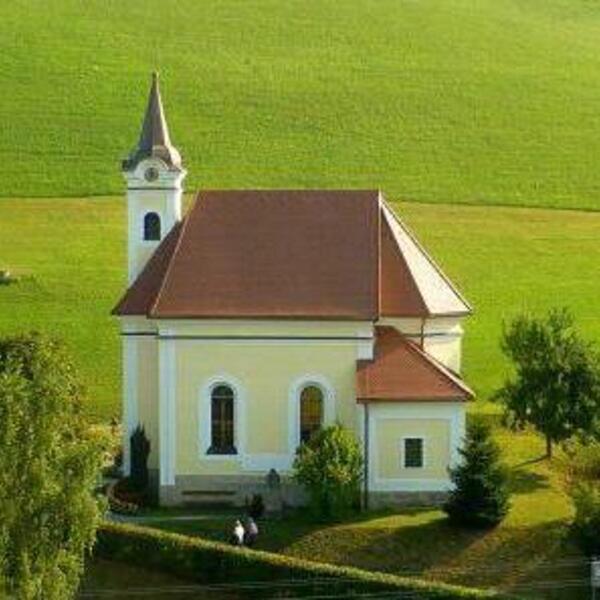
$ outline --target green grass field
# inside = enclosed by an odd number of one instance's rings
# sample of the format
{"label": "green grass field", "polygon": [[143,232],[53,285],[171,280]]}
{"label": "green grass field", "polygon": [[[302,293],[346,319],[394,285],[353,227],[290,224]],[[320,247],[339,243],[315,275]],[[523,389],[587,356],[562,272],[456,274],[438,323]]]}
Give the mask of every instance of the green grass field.
{"label": "green grass field", "polygon": [[[584,334],[591,339],[600,339],[600,316],[597,310],[600,286],[597,270],[600,263],[600,213],[514,208],[435,205],[403,203],[395,205],[396,210],[414,230],[474,305],[475,312],[467,324],[464,351],[466,377],[484,401],[502,381],[506,369],[497,345],[503,320],[525,310],[540,312],[554,306],[567,306],[571,308]],[[0,269],[8,268],[20,278],[18,283],[0,287],[0,333],[39,329],[66,339],[79,365],[90,395],[89,410],[92,416],[103,419],[120,413],[120,346],[117,323],[109,314],[125,286],[125,214],[123,198],[98,198],[94,199],[0,199]]]}
{"label": "green grass field", "polygon": [[[495,411],[487,401],[507,371],[498,346],[502,322],[523,311],[543,312],[553,306],[569,306],[586,338],[600,341],[600,277],[600,79],[600,3],[587,0],[347,0],[204,0],[86,0],[18,0],[0,3],[0,160],[5,166],[0,193],[0,269],[10,269],[20,280],[0,289],[0,335],[36,328],[66,340],[88,389],[88,414],[101,422],[120,414],[120,346],[117,323],[108,314],[125,286],[125,191],[118,164],[137,139],[152,70],[159,69],[171,132],[189,171],[186,189],[274,187],[379,187],[473,304],[476,311],[467,326],[464,347],[465,376],[480,397],[471,409],[478,412]],[[268,525],[262,543],[271,550],[390,572],[412,572],[435,579],[508,589],[536,596],[519,585],[551,579],[558,585],[586,577],[586,565],[567,536],[571,510],[556,469],[535,460],[542,452],[542,440],[531,434],[513,435],[499,429],[499,438],[512,469],[514,509],[499,529],[485,534],[451,532],[436,509],[373,514],[357,521],[324,528],[299,520]],[[162,526],[214,537],[222,536],[223,520]],[[559,588],[545,598],[585,598],[582,588]]]}
{"label": "green grass field", "polygon": [[18,0],[0,3],[0,114],[0,161],[5,165],[0,196],[77,196],[121,193],[119,161],[136,140],[152,69],[160,68],[172,133],[190,169],[189,187],[382,187],[394,199],[441,202],[600,208],[600,105],[600,4],[587,0],[420,0],[317,0],[228,0],[224,1],[92,0]]}

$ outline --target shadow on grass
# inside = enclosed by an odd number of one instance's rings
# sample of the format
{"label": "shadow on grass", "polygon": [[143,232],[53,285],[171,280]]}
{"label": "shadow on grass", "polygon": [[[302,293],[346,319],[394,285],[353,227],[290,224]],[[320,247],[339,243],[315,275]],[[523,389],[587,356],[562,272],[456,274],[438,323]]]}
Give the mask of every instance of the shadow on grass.
{"label": "shadow on grass", "polygon": [[529,494],[544,489],[550,488],[550,484],[548,476],[543,474],[521,469],[511,469],[509,477],[509,483],[511,492],[515,494]]}
{"label": "shadow on grass", "polygon": [[[502,526],[489,530],[471,530],[451,526],[442,515],[424,523],[407,524],[396,528],[380,529],[361,537],[356,530],[338,532],[334,544],[340,552],[325,549],[322,560],[348,564],[363,568],[402,575],[412,575],[440,581],[479,587],[496,587],[525,596],[540,597],[540,590],[535,586],[556,584],[557,590],[566,582],[585,579],[587,575],[587,562],[568,537],[568,527],[560,520],[548,522],[532,527],[518,527]],[[543,597],[556,597],[583,598],[576,589],[569,589],[569,596],[550,596],[542,589]]]}

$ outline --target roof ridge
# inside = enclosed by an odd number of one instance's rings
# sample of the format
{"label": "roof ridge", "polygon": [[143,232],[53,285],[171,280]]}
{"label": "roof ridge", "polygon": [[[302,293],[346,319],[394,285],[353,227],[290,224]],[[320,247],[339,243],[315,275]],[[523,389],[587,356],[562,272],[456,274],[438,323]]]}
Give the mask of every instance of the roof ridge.
{"label": "roof ridge", "polygon": [[[470,304],[458,290],[451,280],[415,236],[412,231],[396,213],[387,202],[383,199],[384,206],[398,224],[429,263],[448,286],[460,301],[467,309],[470,313],[473,310]],[[432,314],[426,302],[425,304],[430,314]],[[403,255],[402,250],[400,253]]]}

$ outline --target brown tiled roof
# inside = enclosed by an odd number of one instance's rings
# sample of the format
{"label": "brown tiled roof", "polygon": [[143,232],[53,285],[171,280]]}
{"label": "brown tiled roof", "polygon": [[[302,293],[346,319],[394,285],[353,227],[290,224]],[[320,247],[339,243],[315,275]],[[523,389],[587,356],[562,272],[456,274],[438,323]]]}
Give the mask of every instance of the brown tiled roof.
{"label": "brown tiled roof", "polygon": [[179,230],[159,247],[155,256],[128,291],[114,312],[120,315],[146,315],[153,318],[284,318],[375,320],[381,316],[427,317],[433,315],[469,313],[468,306],[406,229],[381,200],[378,191],[294,190],[205,191],[199,194]]}
{"label": "brown tiled roof", "polygon": [[356,377],[357,393],[357,402],[379,401],[457,401],[469,399],[473,394],[461,379],[425,352],[418,346],[391,327],[376,327],[376,337],[373,361],[358,361]]}
{"label": "brown tiled roof", "polygon": [[178,222],[160,244],[138,277],[113,310],[113,314],[122,315],[144,315],[148,314],[158,294],[171,259],[180,236],[182,225]]}
{"label": "brown tiled roof", "polygon": [[308,317],[369,320],[377,317],[378,268],[378,192],[374,191],[209,191],[201,193],[185,222],[180,241],[171,261],[158,297],[150,312],[150,316],[160,318],[211,317]]}

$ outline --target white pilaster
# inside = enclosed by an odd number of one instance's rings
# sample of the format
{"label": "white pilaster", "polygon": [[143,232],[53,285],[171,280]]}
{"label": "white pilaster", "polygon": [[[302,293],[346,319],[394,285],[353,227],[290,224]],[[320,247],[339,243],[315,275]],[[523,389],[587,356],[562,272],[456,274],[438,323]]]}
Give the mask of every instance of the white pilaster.
{"label": "white pilaster", "polygon": [[127,336],[122,336],[123,369],[123,417],[122,422],[123,426],[123,470],[125,475],[129,475],[131,466],[130,447],[130,437],[137,426],[139,421],[138,408],[138,352],[137,341],[135,337]]}
{"label": "white pilaster", "polygon": [[172,339],[159,339],[159,445],[160,467],[159,481],[161,486],[171,486],[175,484],[176,464],[176,420],[177,416],[175,403],[176,399],[176,341]]}

